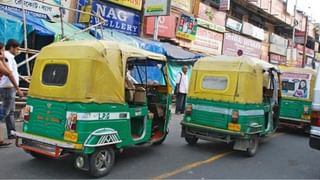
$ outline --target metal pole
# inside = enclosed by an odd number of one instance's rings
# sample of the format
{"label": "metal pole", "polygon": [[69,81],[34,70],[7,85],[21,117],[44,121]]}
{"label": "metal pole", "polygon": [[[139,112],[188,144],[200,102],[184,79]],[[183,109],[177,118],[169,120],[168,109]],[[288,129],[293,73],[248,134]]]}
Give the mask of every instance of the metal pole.
{"label": "metal pole", "polygon": [[153,40],[157,41],[158,39],[158,34],[159,20],[159,16],[155,16],[154,25],[154,27]]}
{"label": "metal pole", "polygon": [[296,28],[295,30],[296,24],[295,25],[296,14],[297,0],[295,1],[294,10],[294,17],[293,28],[293,32],[292,39],[294,45],[295,43],[295,36]]}
{"label": "metal pole", "polygon": [[63,39],[64,37],[64,28],[63,17],[62,8],[59,8],[60,15],[61,29],[61,33]]}
{"label": "metal pole", "polygon": [[[24,31],[24,46],[25,46],[24,48],[26,49],[25,58],[27,61],[28,57],[28,49],[27,34],[27,30],[26,17],[24,5],[24,0],[22,0],[22,8],[24,27],[23,25]],[[27,75],[29,76],[31,75],[30,70],[29,62],[26,64],[27,68]]]}
{"label": "metal pole", "polygon": [[304,42],[303,56],[302,67],[303,68],[305,67],[306,57],[306,48],[308,33],[308,15],[306,15],[305,31]]}

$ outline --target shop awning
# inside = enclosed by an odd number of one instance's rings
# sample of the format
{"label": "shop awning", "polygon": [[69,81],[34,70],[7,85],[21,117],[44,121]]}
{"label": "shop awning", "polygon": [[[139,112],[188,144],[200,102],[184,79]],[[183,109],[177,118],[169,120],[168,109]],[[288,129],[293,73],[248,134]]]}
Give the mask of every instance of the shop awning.
{"label": "shop awning", "polygon": [[[5,43],[10,39],[14,39],[18,41],[20,43],[22,43],[23,39],[23,23],[18,19],[12,16],[0,12],[0,30],[1,28],[0,35],[0,42]],[[34,31],[33,27],[28,25],[27,27],[27,31],[30,32]]]}
{"label": "shop awning", "polygon": [[[54,36],[55,33],[46,28],[42,21],[38,18],[31,15],[27,13],[26,14],[26,20],[28,25],[32,26],[32,27],[36,32],[38,35],[47,36]],[[14,17],[22,22],[23,22],[23,15],[21,11],[17,11],[10,9],[1,9],[0,13],[1,12],[5,12],[4,13]]]}
{"label": "shop awning", "polygon": [[[45,20],[41,20],[43,24],[44,24],[47,29],[55,33],[55,37],[58,38],[60,37],[58,36],[62,34],[61,29],[61,23],[59,22],[49,22]],[[68,37],[81,30],[77,27],[71,24],[64,22],[63,25],[64,32],[64,36]],[[70,40],[94,40],[95,38],[87,32],[83,32],[71,37]]]}
{"label": "shop awning", "polygon": [[177,46],[167,43],[163,43],[163,46],[165,50],[165,55],[168,59],[169,61],[181,63],[188,63],[193,62],[197,60],[201,57],[202,57],[201,55],[192,53],[192,52],[185,50],[181,47]]}

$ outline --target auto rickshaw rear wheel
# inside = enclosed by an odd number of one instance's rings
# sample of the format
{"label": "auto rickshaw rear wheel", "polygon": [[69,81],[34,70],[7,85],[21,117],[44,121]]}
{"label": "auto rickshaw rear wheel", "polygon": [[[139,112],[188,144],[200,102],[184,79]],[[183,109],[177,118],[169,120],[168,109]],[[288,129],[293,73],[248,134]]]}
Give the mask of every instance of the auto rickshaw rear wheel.
{"label": "auto rickshaw rear wheel", "polygon": [[259,145],[259,135],[252,135],[249,141],[249,147],[247,149],[246,154],[249,158],[250,157],[256,156],[255,155],[257,152]]}
{"label": "auto rickshaw rear wheel", "polygon": [[107,175],[111,170],[114,165],[115,161],[115,151],[113,147],[109,146],[105,147],[99,148],[89,157],[89,171],[92,176],[97,177],[101,177]]}
{"label": "auto rickshaw rear wheel", "polygon": [[185,140],[189,145],[193,145],[197,143],[198,139],[196,136],[193,136],[189,135],[185,137]]}

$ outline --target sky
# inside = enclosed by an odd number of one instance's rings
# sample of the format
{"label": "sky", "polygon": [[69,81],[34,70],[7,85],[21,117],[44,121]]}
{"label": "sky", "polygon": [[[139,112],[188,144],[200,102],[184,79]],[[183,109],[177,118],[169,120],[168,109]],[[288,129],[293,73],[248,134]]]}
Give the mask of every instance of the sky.
{"label": "sky", "polygon": [[316,22],[320,23],[320,0],[298,0],[298,6],[297,4],[298,8],[299,8],[303,9],[307,14],[312,16],[312,20],[313,18]]}

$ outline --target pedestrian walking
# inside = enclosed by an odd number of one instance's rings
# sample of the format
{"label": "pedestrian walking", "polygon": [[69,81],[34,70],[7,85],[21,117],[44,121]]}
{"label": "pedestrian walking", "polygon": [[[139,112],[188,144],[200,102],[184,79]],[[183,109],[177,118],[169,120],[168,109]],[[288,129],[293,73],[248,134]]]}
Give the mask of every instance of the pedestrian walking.
{"label": "pedestrian walking", "polygon": [[[4,118],[6,123],[8,139],[12,139],[16,138],[11,134],[11,131],[15,131],[15,121],[14,117],[15,109],[15,104],[16,90],[14,86],[11,82],[8,77],[2,77],[0,81],[0,98],[2,101],[2,108],[4,112]],[[9,39],[5,47],[5,60],[4,62],[8,69],[11,71],[14,78],[16,84],[19,85],[19,76],[18,72],[17,65],[15,58],[19,53],[19,44],[16,40],[12,39]]]}
{"label": "pedestrian walking", "polygon": [[[5,55],[4,46],[1,42],[0,45],[0,75],[1,79],[6,77],[7,78],[9,79],[13,86],[17,91],[17,92],[21,98],[23,95],[23,94],[19,88],[14,77],[12,72],[9,70],[5,64]],[[4,121],[5,121],[3,108],[1,106],[0,111],[0,146],[6,146],[11,144],[11,142],[7,142],[4,140],[3,133],[3,129],[2,125]]]}
{"label": "pedestrian walking", "polygon": [[176,78],[176,86],[175,90],[176,100],[176,108],[175,113],[177,114],[184,113],[185,107],[186,96],[188,91],[188,75],[187,77],[188,66],[184,65],[182,68],[182,72],[179,72]]}

